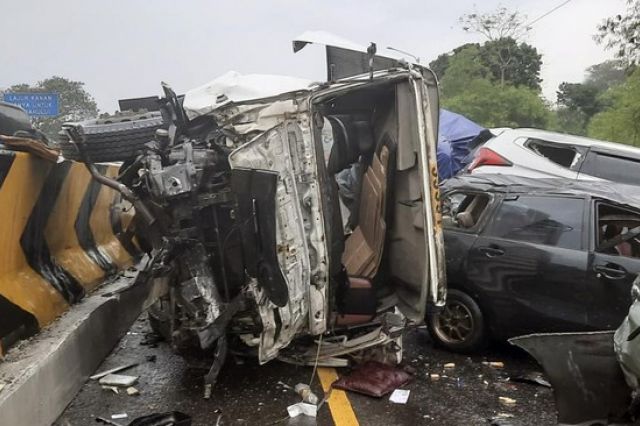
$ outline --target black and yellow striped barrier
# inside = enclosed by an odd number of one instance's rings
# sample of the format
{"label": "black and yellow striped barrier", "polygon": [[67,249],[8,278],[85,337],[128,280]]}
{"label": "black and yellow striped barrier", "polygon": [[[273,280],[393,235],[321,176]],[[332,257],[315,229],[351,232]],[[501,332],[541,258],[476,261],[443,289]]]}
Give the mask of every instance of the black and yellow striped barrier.
{"label": "black and yellow striped barrier", "polygon": [[[48,324],[115,272],[131,265],[136,251],[123,232],[130,223],[133,211],[125,209],[119,193],[96,182],[82,164],[68,161],[55,164],[26,153],[0,150],[0,358],[10,345],[37,332],[40,328]],[[119,170],[117,165],[97,166],[104,175],[115,176]]]}

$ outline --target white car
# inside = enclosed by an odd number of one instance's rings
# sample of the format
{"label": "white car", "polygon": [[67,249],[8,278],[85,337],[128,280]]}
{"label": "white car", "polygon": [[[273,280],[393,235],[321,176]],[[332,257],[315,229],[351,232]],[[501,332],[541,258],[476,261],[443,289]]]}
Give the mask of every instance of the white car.
{"label": "white car", "polygon": [[466,171],[473,174],[482,173],[490,173],[509,174],[527,177],[565,177],[570,179],[593,180],[606,180],[635,185],[640,184],[640,149],[631,146],[582,137],[535,129],[496,129],[491,131],[495,136],[476,149]]}

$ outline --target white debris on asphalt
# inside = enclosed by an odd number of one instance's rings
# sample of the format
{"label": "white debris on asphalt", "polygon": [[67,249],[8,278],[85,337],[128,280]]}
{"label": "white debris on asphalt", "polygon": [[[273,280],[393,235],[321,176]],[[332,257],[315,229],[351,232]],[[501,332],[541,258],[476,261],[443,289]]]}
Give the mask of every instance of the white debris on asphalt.
{"label": "white debris on asphalt", "polygon": [[485,361],[484,363],[483,361],[483,365],[489,366],[489,367],[498,369],[503,368],[504,368],[504,363],[499,361],[493,361],[489,362]]}
{"label": "white debris on asphalt", "polygon": [[431,373],[429,377],[430,377],[431,381],[438,381],[440,379],[440,375],[435,373]]}
{"label": "white debris on asphalt", "polygon": [[118,413],[120,414],[115,414],[111,415],[111,419],[123,419],[128,417],[129,416],[125,413]]}
{"label": "white debris on asphalt", "polygon": [[131,396],[138,395],[140,394],[139,390],[137,388],[133,387],[128,387],[126,390],[127,394]]}
{"label": "white debris on asphalt", "polygon": [[294,418],[302,414],[303,415],[311,417],[317,417],[317,407],[316,405],[300,402],[301,403],[294,404],[287,407],[287,412],[288,410],[289,417]]}
{"label": "white debris on asphalt", "polygon": [[389,399],[389,401],[390,401],[397,404],[406,404],[409,398],[410,392],[410,390],[401,389],[397,389],[392,392],[392,393]]}
{"label": "white debris on asphalt", "polygon": [[90,377],[91,380],[94,380],[99,379],[110,374],[116,373],[124,370],[130,368],[139,364],[138,362],[133,362],[135,363],[131,363],[123,365],[104,371],[91,376]]}
{"label": "white debris on asphalt", "polygon": [[516,404],[516,400],[511,398],[507,397],[500,396],[499,399],[500,403],[501,403],[506,406],[515,406]]}
{"label": "white debris on asphalt", "polygon": [[444,364],[444,368],[447,369],[451,369],[455,368],[455,363],[451,363],[453,362]]}
{"label": "white debris on asphalt", "polygon": [[6,383],[0,383],[0,392],[3,390],[6,385]]}
{"label": "white debris on asphalt", "polygon": [[100,385],[111,386],[115,386],[130,387],[138,380],[138,376],[132,376],[113,374],[109,374],[103,377],[99,381]]}
{"label": "white debris on asphalt", "polygon": [[102,386],[100,387],[104,390],[108,390],[114,392],[115,394],[119,394],[119,391],[117,387],[113,386]]}

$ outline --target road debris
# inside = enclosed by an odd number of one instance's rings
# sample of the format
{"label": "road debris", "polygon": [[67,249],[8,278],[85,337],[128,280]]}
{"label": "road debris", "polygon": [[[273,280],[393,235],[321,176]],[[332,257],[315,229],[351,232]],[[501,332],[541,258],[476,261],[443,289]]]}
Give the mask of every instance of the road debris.
{"label": "road debris", "polygon": [[412,376],[402,369],[392,366],[373,361],[367,361],[354,369],[349,375],[342,377],[332,384],[333,387],[344,390],[356,392],[366,395],[380,398],[381,397],[404,385],[410,381]]}
{"label": "road debris", "polygon": [[156,413],[139,417],[133,420],[128,426],[157,426],[161,425],[176,426],[191,426],[192,422],[191,416],[178,411],[169,412]]}
{"label": "road debris", "polygon": [[6,388],[6,383],[0,383],[0,393],[4,388],[5,386]]}
{"label": "road debris", "polygon": [[130,387],[138,380],[138,376],[133,376],[114,374],[110,374],[103,377],[98,381],[102,385],[109,386],[113,386]]}
{"label": "road debris", "polygon": [[102,423],[113,426],[124,426],[119,423],[112,421],[103,417],[96,417],[95,420],[96,422],[101,423]]}
{"label": "road debris", "polygon": [[141,394],[140,393],[138,389],[134,387],[128,387],[126,390],[126,391],[129,396],[133,396]]}
{"label": "road debris", "polygon": [[446,369],[451,369],[455,368],[455,363],[451,362],[447,363],[445,363],[443,367]]}
{"label": "road debris", "polygon": [[518,376],[510,377],[509,380],[513,382],[525,383],[528,384],[550,388],[552,387],[549,381],[544,378],[542,374],[533,372]]}
{"label": "road debris", "polygon": [[100,387],[104,390],[108,390],[114,392],[115,394],[119,394],[119,391],[117,387],[113,386],[102,386]]}
{"label": "road debris", "polygon": [[517,401],[514,399],[508,397],[500,396],[499,399],[500,403],[506,406],[510,407],[515,406]]}
{"label": "road debris", "polygon": [[504,363],[500,361],[486,361],[482,363],[484,364],[483,365],[498,369],[504,368]]}
{"label": "road debris", "polygon": [[406,404],[409,398],[410,394],[410,390],[400,389],[395,389],[392,393],[389,399],[389,401],[397,404]]}
{"label": "road debris", "polygon": [[431,373],[429,376],[432,382],[433,381],[439,381],[440,379],[440,375],[435,373]]}
{"label": "road debris", "polygon": [[89,377],[92,380],[96,380],[101,378],[110,374],[116,373],[130,368],[139,365],[139,362],[135,362],[123,365],[95,374]]}
{"label": "road debris", "polygon": [[303,400],[303,402],[315,405],[317,405],[319,401],[318,397],[313,393],[308,385],[303,383],[299,383],[294,387],[295,392],[301,396]]}
{"label": "road debris", "polygon": [[294,404],[287,407],[287,412],[288,410],[289,417],[294,418],[302,414],[303,415],[311,417],[317,417],[317,405],[310,404],[303,402],[298,403]]}
{"label": "road debris", "polygon": [[119,414],[115,414],[111,415],[111,419],[115,420],[119,419],[123,419],[128,418],[128,414],[126,413],[117,413]]}

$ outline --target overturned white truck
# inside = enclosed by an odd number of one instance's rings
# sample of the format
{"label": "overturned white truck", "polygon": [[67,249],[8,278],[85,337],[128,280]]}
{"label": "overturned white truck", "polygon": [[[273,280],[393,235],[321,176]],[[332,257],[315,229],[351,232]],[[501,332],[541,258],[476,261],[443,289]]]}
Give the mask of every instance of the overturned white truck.
{"label": "overturned white truck", "polygon": [[[414,64],[375,55],[375,47],[328,46],[328,82],[316,84],[287,77],[229,74],[179,97],[165,84],[165,98],[161,100],[162,123],[151,140],[128,140],[139,145],[128,158],[109,158],[124,161],[118,181],[96,176],[106,184],[120,189],[137,207],[136,232],[139,244],[151,254],[149,273],[165,290],[149,313],[153,326],[177,348],[198,347],[216,356],[205,382],[213,384],[230,346],[237,353],[255,354],[261,363],[277,358],[301,364],[343,365],[342,355],[375,357],[398,361],[401,356],[401,334],[406,325],[423,321],[425,310],[442,306],[445,297],[444,256],[439,210],[436,157],[435,153],[439,110],[436,78],[430,70]],[[104,140],[110,140],[115,154],[126,139],[100,135],[100,128],[84,129],[81,123],[68,125],[65,144],[90,165],[92,152],[105,153]],[[342,197],[335,178],[342,172],[355,177],[348,197]],[[294,50],[321,39],[318,34],[308,34],[294,43]],[[119,128],[135,132],[135,122]]]}

